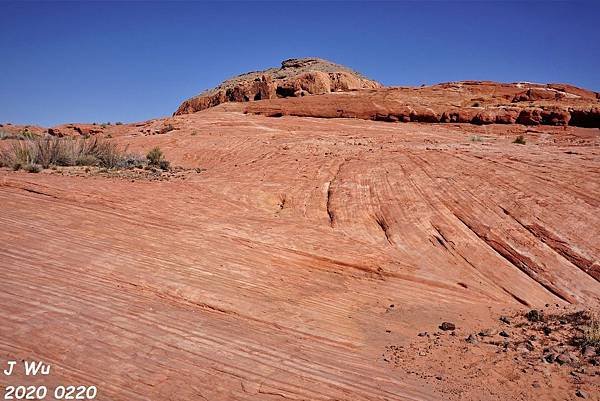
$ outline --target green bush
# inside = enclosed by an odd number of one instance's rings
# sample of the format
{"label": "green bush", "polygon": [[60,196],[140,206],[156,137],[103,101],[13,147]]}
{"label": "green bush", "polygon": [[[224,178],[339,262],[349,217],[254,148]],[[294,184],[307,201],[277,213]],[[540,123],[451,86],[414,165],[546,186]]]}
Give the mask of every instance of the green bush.
{"label": "green bush", "polygon": [[152,149],[147,153],[146,158],[148,162],[148,166],[157,167],[163,170],[168,170],[170,167],[170,162],[166,160],[163,153],[161,149],[157,146]]}
{"label": "green bush", "polygon": [[159,147],[155,147],[149,151],[146,156],[149,165],[156,166],[158,166],[160,162],[164,158],[164,154],[163,153]]}

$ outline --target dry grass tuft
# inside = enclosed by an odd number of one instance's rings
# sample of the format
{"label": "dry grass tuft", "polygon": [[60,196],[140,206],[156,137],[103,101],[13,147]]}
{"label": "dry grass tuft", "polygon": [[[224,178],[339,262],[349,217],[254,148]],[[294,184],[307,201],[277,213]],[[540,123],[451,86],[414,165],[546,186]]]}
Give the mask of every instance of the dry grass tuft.
{"label": "dry grass tuft", "polygon": [[67,138],[37,137],[37,138],[14,141],[0,151],[0,167],[10,167],[16,170],[32,165],[40,165],[43,169],[52,166],[97,166],[107,168],[123,168],[142,167],[146,164],[142,157],[134,154],[127,153],[127,149],[121,149],[113,142],[97,138],[83,138],[74,140]]}
{"label": "dry grass tuft", "polygon": [[600,346],[600,318],[595,315],[591,317],[588,323],[583,329],[583,339],[587,345],[596,346]]}

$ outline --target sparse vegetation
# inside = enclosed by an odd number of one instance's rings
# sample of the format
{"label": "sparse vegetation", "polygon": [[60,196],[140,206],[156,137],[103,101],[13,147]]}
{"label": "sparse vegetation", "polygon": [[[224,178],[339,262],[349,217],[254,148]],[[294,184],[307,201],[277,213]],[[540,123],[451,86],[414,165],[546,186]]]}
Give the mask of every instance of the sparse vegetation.
{"label": "sparse vegetation", "polygon": [[478,135],[474,135],[469,138],[469,140],[472,142],[484,142],[484,138]]}
{"label": "sparse vegetation", "polygon": [[38,137],[38,135],[37,135],[25,128],[25,129],[21,130],[19,133],[15,134],[4,131],[0,131],[0,140],[7,140],[11,139],[18,140],[34,139]]}
{"label": "sparse vegetation", "polygon": [[148,166],[157,167],[163,170],[169,170],[170,164],[165,158],[163,153],[161,149],[157,146],[152,149],[147,153],[146,158],[148,162]]}
{"label": "sparse vegetation", "polygon": [[27,164],[24,168],[24,170],[30,173],[39,173],[42,169],[42,167],[38,164]]}
{"label": "sparse vegetation", "polygon": [[[74,140],[65,138],[58,138],[38,137],[33,139],[12,142],[10,146],[0,151],[0,166],[12,168],[16,170],[32,165],[38,165],[42,168],[48,168],[52,166],[97,166],[107,168],[122,168],[143,167],[145,163],[141,156],[127,153],[127,149],[121,149],[113,142],[97,138],[86,138]],[[163,156],[159,165],[169,165]]]}
{"label": "sparse vegetation", "polygon": [[525,145],[526,143],[526,141],[523,135],[520,135],[512,142],[516,144]]}
{"label": "sparse vegetation", "polygon": [[596,316],[592,316],[588,323],[588,325],[584,327],[583,332],[583,338],[586,345],[595,346],[600,346],[600,319]]}
{"label": "sparse vegetation", "polygon": [[119,121],[120,122],[116,122],[115,125],[123,125],[123,123]]}

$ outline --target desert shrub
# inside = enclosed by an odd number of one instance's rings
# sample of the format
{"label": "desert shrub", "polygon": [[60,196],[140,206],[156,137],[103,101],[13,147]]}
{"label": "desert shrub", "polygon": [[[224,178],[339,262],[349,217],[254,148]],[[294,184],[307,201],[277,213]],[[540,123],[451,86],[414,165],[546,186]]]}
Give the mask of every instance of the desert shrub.
{"label": "desert shrub", "polygon": [[15,140],[35,139],[39,137],[37,134],[35,134],[27,129],[23,129],[17,133],[16,134],[4,131],[0,131],[0,140],[17,139]]}
{"label": "desert shrub", "polygon": [[132,168],[143,168],[146,164],[146,158],[140,155],[136,154],[126,154],[117,165],[117,168],[123,168],[127,169]]}
{"label": "desert shrub", "polygon": [[51,165],[64,166],[73,165],[73,159],[72,146],[67,142],[58,138],[40,138],[29,142],[29,143],[33,148],[36,155],[35,161],[44,168],[47,168]]}
{"label": "desert shrub", "polygon": [[163,153],[159,147],[155,147],[149,151],[146,156],[147,159],[149,164],[154,166],[158,166],[159,162],[164,158],[164,154]]}
{"label": "desert shrub", "polygon": [[38,173],[42,170],[42,166],[38,164],[32,163],[30,164],[28,164],[23,167],[24,170],[30,173]]}
{"label": "desert shrub", "polygon": [[80,166],[96,166],[100,164],[100,160],[93,155],[79,155],[75,160],[75,165]]}
{"label": "desert shrub", "polygon": [[115,143],[94,137],[92,138],[86,138],[77,140],[74,146],[75,159],[91,161],[93,156],[97,161],[95,164],[85,164],[88,165],[98,165],[102,167],[111,168],[117,167],[117,166],[125,154],[125,150],[120,150]]}
{"label": "desert shrub", "polygon": [[120,122],[116,122],[115,125],[123,125],[123,123],[119,121]]}
{"label": "desert shrub", "polygon": [[164,170],[168,170],[170,166],[170,162],[166,160],[163,153],[159,147],[155,147],[149,151],[146,156],[147,161],[149,166],[158,167]]}
{"label": "desert shrub", "polygon": [[518,144],[525,145],[526,143],[526,141],[523,135],[519,135],[513,142],[513,143]]}
{"label": "desert shrub", "polygon": [[16,170],[19,170],[22,166],[36,162],[36,157],[35,148],[30,145],[28,141],[14,141],[8,147],[1,150],[0,153],[0,166],[11,167]]}
{"label": "desert shrub", "polygon": [[469,138],[469,140],[472,142],[483,142],[484,140],[481,136],[475,135],[474,135]]}
{"label": "desert shrub", "polygon": [[161,160],[159,163],[159,168],[163,170],[169,170],[170,166],[170,162],[167,160]]}
{"label": "desert shrub", "polygon": [[593,316],[590,320],[588,325],[584,328],[583,333],[583,338],[586,344],[594,346],[600,346],[600,321],[597,316]]}
{"label": "desert shrub", "polygon": [[26,128],[22,130],[21,130],[19,134],[22,138],[23,139],[35,139],[39,136],[33,133],[34,132],[28,131],[30,130]]}
{"label": "desert shrub", "polygon": [[[12,142],[10,146],[0,152],[0,166],[12,167],[17,169],[32,164],[38,164],[45,168],[52,166],[71,166],[75,165],[86,166],[100,166],[106,168],[113,168],[132,165],[139,166],[139,160],[144,160],[139,156],[131,155],[124,149],[120,149],[115,143],[97,138],[82,138],[75,140],[64,138],[39,138]],[[133,164],[130,160],[137,160]]]}

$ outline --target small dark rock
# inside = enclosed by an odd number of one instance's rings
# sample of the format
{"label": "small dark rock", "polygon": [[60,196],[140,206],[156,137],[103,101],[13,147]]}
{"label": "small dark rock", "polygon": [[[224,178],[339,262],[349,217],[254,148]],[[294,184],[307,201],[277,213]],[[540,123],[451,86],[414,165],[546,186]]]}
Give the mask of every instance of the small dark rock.
{"label": "small dark rock", "polygon": [[592,357],[596,355],[596,351],[594,347],[587,345],[582,350],[582,355],[587,358]]}
{"label": "small dark rock", "polygon": [[426,332],[422,332],[418,333],[418,336],[420,337],[424,337],[428,335],[428,333]]}
{"label": "small dark rock", "polygon": [[483,337],[489,337],[493,336],[497,334],[497,331],[493,329],[486,329],[479,332],[479,335]]}
{"label": "small dark rock", "polygon": [[500,319],[500,321],[506,324],[510,325],[511,323],[510,319],[509,318],[505,316],[501,316]]}
{"label": "small dark rock", "polygon": [[543,329],[543,333],[547,336],[551,334],[552,330],[549,326],[545,326]]}
{"label": "small dark rock", "polygon": [[577,392],[575,393],[577,397],[586,399],[587,397],[587,393],[582,390],[579,389],[575,391]]}
{"label": "small dark rock", "polygon": [[560,365],[569,364],[577,361],[578,359],[575,355],[570,352],[564,352],[557,357],[556,358],[556,362],[560,364]]}
{"label": "small dark rock", "polygon": [[478,341],[477,337],[473,334],[471,334],[466,338],[466,342],[470,343],[471,344],[476,344]]}
{"label": "small dark rock", "polygon": [[455,330],[456,328],[455,324],[450,322],[444,322],[438,327],[442,330],[446,331]]}
{"label": "small dark rock", "polygon": [[510,336],[507,332],[503,331],[502,330],[499,334],[500,336],[505,337],[510,337]]}
{"label": "small dark rock", "polygon": [[549,363],[553,363],[554,362],[556,357],[555,354],[551,353],[543,356],[544,360]]}
{"label": "small dark rock", "polygon": [[533,309],[528,312],[527,311],[526,318],[531,322],[538,322],[543,320],[543,314],[541,311],[534,309]]}

